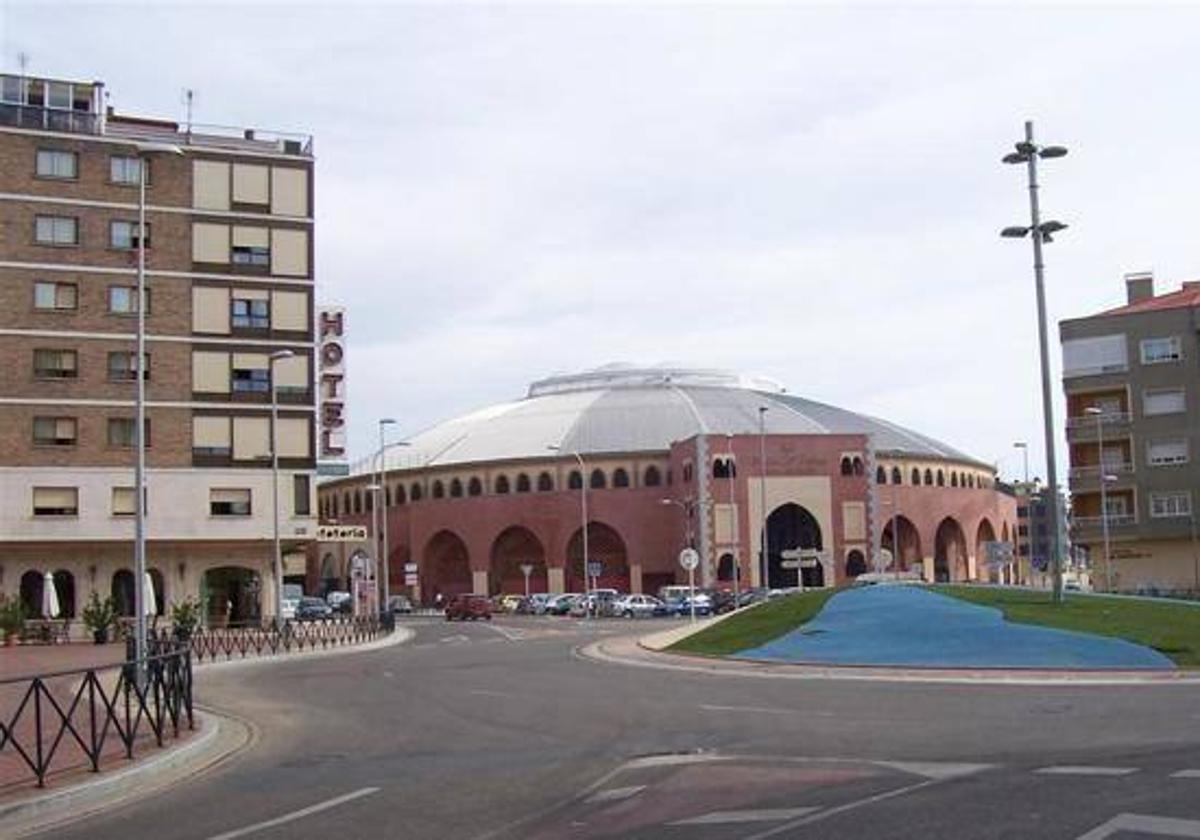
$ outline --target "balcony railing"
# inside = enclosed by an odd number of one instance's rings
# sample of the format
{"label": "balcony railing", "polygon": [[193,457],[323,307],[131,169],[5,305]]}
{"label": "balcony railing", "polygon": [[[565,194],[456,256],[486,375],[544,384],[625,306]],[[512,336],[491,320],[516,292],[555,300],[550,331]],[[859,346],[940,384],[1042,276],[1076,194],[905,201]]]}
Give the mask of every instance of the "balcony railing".
{"label": "balcony railing", "polygon": [[[1108,514],[1107,519],[1109,528],[1133,526],[1137,524],[1136,514]],[[1077,528],[1099,529],[1103,527],[1103,516],[1074,516],[1071,521]]]}
{"label": "balcony railing", "polygon": [[101,125],[99,116],[93,113],[59,108],[51,108],[7,103],[0,103],[0,125],[35,130],[44,130],[86,134],[99,134]]}
{"label": "balcony railing", "polygon": [[1127,412],[1107,412],[1100,415],[1094,415],[1088,414],[1068,417],[1066,422],[1068,431],[1080,431],[1095,430],[1097,423],[1097,417],[1099,417],[1101,424],[1105,427],[1130,424],[1133,416]]}
{"label": "balcony railing", "polygon": [[1069,471],[1069,478],[1075,480],[1098,479],[1102,472],[1107,475],[1119,476],[1125,476],[1133,474],[1134,466],[1131,462],[1116,464],[1094,465],[1087,465],[1071,467]]}

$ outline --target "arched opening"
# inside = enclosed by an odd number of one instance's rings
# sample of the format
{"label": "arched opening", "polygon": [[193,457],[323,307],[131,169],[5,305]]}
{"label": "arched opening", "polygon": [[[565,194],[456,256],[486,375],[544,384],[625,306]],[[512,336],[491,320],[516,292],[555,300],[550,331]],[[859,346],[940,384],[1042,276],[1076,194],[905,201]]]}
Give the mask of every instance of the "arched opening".
{"label": "arched opening", "polygon": [[607,479],[603,470],[596,468],[590,473],[589,486],[593,489],[603,489],[607,487]]}
{"label": "arched opening", "polygon": [[900,469],[898,466],[894,466],[891,471],[891,484],[898,485],[902,483],[902,474]]}
{"label": "arched opening", "polygon": [[[921,570],[921,549],[919,532],[911,520],[901,514],[893,518],[889,516],[885,522],[881,537],[881,547],[893,554],[893,559],[887,571],[908,571],[912,569]],[[899,531],[899,550],[897,553],[893,532],[893,527]]]}
{"label": "arched opening", "polygon": [[434,602],[439,594],[445,597],[472,592],[473,582],[467,547],[462,539],[452,532],[444,530],[434,535],[426,545],[420,570],[422,591],[430,601]]}
{"label": "arched opening", "polygon": [[582,476],[578,470],[573,470],[569,473],[568,480],[568,489],[573,490],[577,490],[582,488]]}
{"label": "arched opening", "polygon": [[354,494],[354,514],[362,514],[363,510],[363,504],[361,491],[355,489]]}
{"label": "arched opening", "polygon": [[322,559],[320,569],[320,591],[323,596],[331,591],[338,590],[342,588],[337,572],[336,559],[333,554],[327,552]]}
{"label": "arched opening", "polygon": [[504,495],[510,493],[510,482],[506,475],[499,475],[494,482],[494,492],[499,495]]}
{"label": "arched opening", "polygon": [[[613,588],[626,593],[631,588],[625,543],[616,530],[604,523],[592,521],[588,525],[588,559],[594,570],[599,569],[599,577],[592,578],[589,584],[601,588]],[[565,575],[567,591],[584,592],[583,549],[582,528],[575,530],[567,545]]]}
{"label": "arched opening", "polygon": [[28,618],[41,617],[44,582],[44,573],[32,570],[28,570],[20,577],[19,592],[20,600],[24,614]]}
{"label": "arched opening", "polygon": [[528,493],[531,489],[531,484],[529,476],[524,473],[520,473],[517,478],[516,483],[516,493]]}
{"label": "arched opening", "polygon": [[627,488],[629,485],[629,476],[625,469],[621,468],[617,468],[613,474],[613,484],[614,488]]}
{"label": "arched opening", "polygon": [[391,485],[384,485],[385,503],[385,507],[391,507],[393,503],[392,504]]}
{"label": "arched opening", "polygon": [[[712,478],[729,478],[729,462],[723,458],[718,458],[713,460],[712,469]],[[849,468],[849,464],[848,459],[843,459],[847,468]],[[848,472],[842,474],[849,474]]]}
{"label": "arched opening", "polygon": [[936,482],[937,486],[944,486],[945,483],[943,470],[939,469],[936,476]]}
{"label": "arched opening", "polygon": [[223,566],[207,570],[202,578],[201,591],[201,602],[206,604],[209,626],[220,626],[253,623],[261,620],[261,604],[262,584],[259,576],[253,569],[237,566]]}
{"label": "arched opening", "polygon": [[393,495],[396,505],[403,505],[407,503],[407,498],[404,486],[401,484],[397,484]]}
{"label": "arched opening", "polygon": [[643,482],[644,486],[650,487],[659,486],[661,483],[661,474],[658,468],[653,465],[649,465],[644,472]]}
{"label": "arched opening", "polygon": [[975,478],[974,474],[968,474],[967,478],[968,484],[968,489],[975,489]]}
{"label": "arched opening", "polygon": [[850,551],[847,557],[845,569],[846,577],[852,579],[857,577],[867,571],[865,559],[863,552],[857,549]]}
{"label": "arched opening", "polygon": [[959,483],[958,480],[958,474],[954,472],[951,472],[950,477],[951,488],[957,488]]}
{"label": "arched opening", "polygon": [[411,484],[409,495],[413,502],[421,501],[423,493],[421,485],[415,482]]}
{"label": "arched opening", "polygon": [[155,608],[154,615],[159,616],[163,616],[166,611],[166,604],[163,574],[156,568],[150,568],[148,571],[155,598],[154,604]]}
{"label": "arched opening", "polygon": [[550,474],[546,472],[541,472],[538,477],[537,488],[539,492],[545,492],[552,491],[554,486],[553,479]]}
{"label": "arched opening", "polygon": [[443,482],[440,479],[433,482],[431,494],[433,499],[442,499],[445,495],[445,490]]}
{"label": "arched opening", "polygon": [[878,466],[876,474],[876,480],[877,484],[887,484],[887,476],[885,468],[882,466]]}
{"label": "arched opening", "polygon": [[53,572],[53,581],[58,597],[60,612],[59,618],[72,619],[76,617],[76,596],[75,581],[72,572],[60,569]]}
{"label": "arched opening", "polygon": [[[774,588],[795,586],[797,581],[797,570],[783,567],[782,552],[794,549],[806,549],[821,550],[823,546],[820,526],[813,514],[805,508],[794,503],[788,503],[775,509],[767,519],[768,554],[768,587]],[[800,569],[804,587],[819,587],[824,585],[824,571],[819,563],[814,567]]]}
{"label": "arched opening", "polygon": [[374,499],[378,490],[368,489],[364,495],[365,511],[367,513],[372,513],[374,508]]}
{"label": "arched opening", "polygon": [[720,582],[732,583],[734,579],[735,567],[734,556],[730,553],[723,553],[719,559],[717,569],[717,580]]}
{"label": "arched opening", "polygon": [[999,569],[988,564],[987,544],[997,541],[994,529],[989,520],[985,518],[980,523],[977,530],[975,542],[976,578],[982,579],[986,577],[995,582],[998,576]]}
{"label": "arched opening", "polygon": [[491,548],[489,579],[490,594],[512,593],[525,594],[525,578],[522,565],[533,566],[529,578],[529,593],[548,592],[548,578],[544,549],[540,540],[529,530],[521,526],[511,526],[497,536]]}
{"label": "arched opening", "polygon": [[689,483],[692,481],[693,473],[692,464],[688,462],[683,465],[682,474],[682,479],[684,483]]}
{"label": "arched opening", "polygon": [[135,601],[134,574],[129,569],[121,569],[114,573],[110,586],[110,595],[112,599],[116,615],[123,617],[133,617],[135,613]]}
{"label": "arched opening", "polygon": [[463,494],[463,486],[461,480],[457,478],[451,480],[449,488],[449,494],[451,498],[461,498]]}
{"label": "arched opening", "polygon": [[853,462],[851,458],[847,456],[843,456],[840,461],[840,474],[843,476],[851,476],[853,473]]}
{"label": "arched opening", "polygon": [[939,582],[962,581],[968,578],[967,553],[967,542],[962,528],[955,519],[948,517],[940,523],[936,533],[934,559],[935,580]]}
{"label": "arched opening", "polygon": [[343,495],[343,503],[342,508],[346,516],[352,515],[353,510],[352,501],[352,497],[348,490]]}
{"label": "arched opening", "polygon": [[924,485],[933,485],[933,476],[932,471],[927,467],[924,472]]}
{"label": "arched opening", "polygon": [[861,457],[855,456],[852,463],[853,467],[853,474],[856,476],[860,476],[864,475],[864,469],[865,471],[864,463]]}
{"label": "arched opening", "polygon": [[917,468],[913,468],[911,474],[911,484],[915,486],[919,486],[921,482],[920,470]]}
{"label": "arched opening", "polygon": [[472,497],[480,496],[482,493],[482,483],[478,477],[471,477],[468,483],[468,495]]}

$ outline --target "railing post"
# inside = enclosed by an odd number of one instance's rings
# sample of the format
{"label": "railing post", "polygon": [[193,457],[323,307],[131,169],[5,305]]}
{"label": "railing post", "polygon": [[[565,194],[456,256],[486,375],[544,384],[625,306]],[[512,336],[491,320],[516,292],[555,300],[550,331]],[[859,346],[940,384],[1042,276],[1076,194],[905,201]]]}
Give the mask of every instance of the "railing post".
{"label": "railing post", "polygon": [[35,732],[36,746],[36,774],[38,779],[37,787],[44,787],[45,769],[43,762],[42,726],[41,701],[42,681],[36,677],[33,684],[34,693]]}

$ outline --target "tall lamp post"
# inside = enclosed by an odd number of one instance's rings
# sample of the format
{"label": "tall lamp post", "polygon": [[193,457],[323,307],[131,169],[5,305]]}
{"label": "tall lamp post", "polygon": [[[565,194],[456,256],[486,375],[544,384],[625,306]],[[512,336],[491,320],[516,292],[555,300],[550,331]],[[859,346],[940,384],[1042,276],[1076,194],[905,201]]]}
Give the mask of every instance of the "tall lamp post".
{"label": "tall lamp post", "polygon": [[1056,492],[1057,478],[1046,310],[1044,286],[1044,265],[1042,255],[1042,242],[1052,242],[1052,235],[1067,228],[1066,224],[1056,221],[1041,222],[1038,199],[1037,160],[1060,158],[1067,154],[1066,148],[1059,146],[1039,146],[1034,143],[1033,121],[1025,121],[1025,139],[1015,144],[1015,151],[1004,156],[1003,162],[1007,164],[1026,164],[1030,209],[1030,224],[1026,226],[1010,226],[1001,230],[1001,237],[1012,238],[1031,237],[1033,245],[1035,281],[1038,321],[1045,446],[1047,461],[1047,484],[1052,490],[1047,501],[1054,575],[1054,602],[1061,603],[1063,599],[1063,572],[1059,528],[1060,514]]}
{"label": "tall lamp post", "polygon": [[[583,558],[584,610],[585,618],[589,617],[590,611],[587,607],[587,598],[590,591],[590,573],[588,540],[587,483],[586,466],[584,460],[578,451],[569,452],[577,461],[580,468],[581,516]],[[548,445],[548,449],[555,452],[563,452],[561,445]]]}
{"label": "tall lamp post", "polygon": [[390,606],[390,568],[387,511],[388,494],[386,488],[386,463],[385,428],[390,425],[395,425],[397,421],[392,418],[382,418],[378,421],[379,437],[379,461],[378,484],[384,488],[377,500],[376,508],[382,503],[381,515],[382,525],[381,531],[382,537],[381,555],[382,559],[382,577],[383,593],[380,611],[388,610]]}
{"label": "tall lamp post", "polygon": [[760,538],[762,586],[769,591],[769,554],[766,500],[766,485],[767,469],[766,465],[765,426],[765,416],[770,407],[764,406],[758,406],[759,422],[760,466],[760,503],[761,527]]}
{"label": "tall lamp post", "polygon": [[269,357],[271,369],[271,425],[270,442],[272,465],[273,552],[273,573],[275,580],[275,617],[277,623],[283,620],[283,576],[280,528],[279,493],[278,415],[277,362],[290,358],[294,355],[293,351],[285,349],[272,352]]}
{"label": "tall lamp post", "polygon": [[154,143],[135,143],[138,166],[137,305],[135,363],[136,385],[135,408],[135,558],[134,585],[136,678],[139,686],[144,684],[147,652],[147,626],[145,613],[146,597],[145,588],[146,572],[146,445],[145,436],[146,422],[145,365],[147,292],[146,287],[146,195],[148,154],[159,152],[183,155],[182,149],[174,145]]}

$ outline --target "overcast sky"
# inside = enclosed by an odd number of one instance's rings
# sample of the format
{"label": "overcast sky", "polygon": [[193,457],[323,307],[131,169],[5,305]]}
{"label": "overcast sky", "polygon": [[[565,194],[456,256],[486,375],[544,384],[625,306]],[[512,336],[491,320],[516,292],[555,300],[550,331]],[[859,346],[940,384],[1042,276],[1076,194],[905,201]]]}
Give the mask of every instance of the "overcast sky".
{"label": "overcast sky", "polygon": [[[1029,440],[1033,474],[1044,475],[1034,293],[1029,244],[998,239],[1000,227],[1029,220],[1023,170],[999,162],[1031,117],[1041,140],[1070,146],[1070,156],[1044,165],[1043,213],[1071,226],[1047,251],[1049,312],[1054,322],[1123,303],[1123,272],[1153,268],[1160,292],[1200,275],[1194,204],[1200,193],[1197,10],[1064,7],[559,5],[85,4],[0,0],[2,65],[13,71],[20,51],[30,55],[30,73],[105,80],[118,111],[182,118],[182,90],[196,89],[196,121],[312,132],[317,156],[317,278],[319,299],[348,307],[352,454],[368,454],[378,416],[397,417],[404,435],[472,409],[521,395],[534,378],[616,362],[673,361],[770,376],[797,393],[906,424],[1020,475],[1014,440]],[[1056,393],[1060,354],[1052,325]]]}

